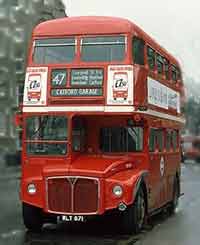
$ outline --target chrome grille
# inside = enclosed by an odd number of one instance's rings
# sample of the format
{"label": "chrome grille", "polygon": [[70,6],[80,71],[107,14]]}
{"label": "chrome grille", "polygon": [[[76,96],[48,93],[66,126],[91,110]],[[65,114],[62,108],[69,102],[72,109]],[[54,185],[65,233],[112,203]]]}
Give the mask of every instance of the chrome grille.
{"label": "chrome grille", "polygon": [[70,214],[96,214],[98,210],[99,202],[99,183],[98,179],[94,178],[90,178],[73,176],[67,177],[51,177],[47,178],[46,189],[47,187],[47,207],[49,212],[57,213]]}

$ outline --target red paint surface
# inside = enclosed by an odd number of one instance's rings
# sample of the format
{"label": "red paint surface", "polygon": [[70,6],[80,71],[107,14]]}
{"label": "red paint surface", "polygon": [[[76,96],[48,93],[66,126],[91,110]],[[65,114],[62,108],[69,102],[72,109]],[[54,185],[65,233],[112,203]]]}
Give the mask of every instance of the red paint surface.
{"label": "red paint surface", "polygon": [[[71,133],[72,121],[73,116],[82,115],[88,130],[86,146],[84,152],[74,153],[70,148],[67,156],[52,157],[44,156],[28,156],[26,153],[26,146],[23,140],[22,165],[21,199],[23,201],[42,208],[47,212],[47,192],[46,181],[47,177],[76,176],[93,177],[99,179],[99,204],[97,213],[102,214],[106,211],[117,207],[120,202],[124,202],[128,205],[134,201],[134,194],[137,189],[137,184],[142,175],[147,189],[148,211],[154,210],[171,200],[172,196],[173,179],[176,174],[180,175],[180,151],[170,152],[163,151],[162,153],[157,152],[149,153],[148,145],[149,143],[149,127],[179,129],[184,125],[181,123],[143,114],[136,123],[144,128],[144,149],[142,153],[103,154],[98,147],[98,142],[99,128],[109,126],[123,126],[127,125],[127,119],[133,119],[137,112],[131,113],[126,113],[122,111],[121,113],[111,112],[107,113],[101,112],[78,112],[63,112],[61,113],[55,112],[51,114],[67,115],[69,118],[69,146],[71,146],[72,137]],[[159,45],[137,26],[131,22],[120,18],[106,17],[74,17],[48,21],[38,25],[33,32],[33,38],[50,37],[60,37],[76,35],[80,45],[80,36],[102,34],[102,35],[123,34],[127,36],[128,43],[126,56],[123,62],[112,62],[112,64],[121,64],[134,65],[134,100],[134,105],[137,110],[140,106],[179,117],[182,115],[174,111],[159,108],[155,106],[151,106],[147,104],[147,87],[146,78],[150,76],[176,91],[180,91],[183,98],[183,85],[181,81],[179,87],[171,81],[167,81],[162,77],[158,77],[157,71],[150,71],[147,65],[143,66],[139,66],[133,64],[132,57],[132,37],[136,35],[142,38],[151,46],[179,67],[178,61]],[[69,64],[60,64],[48,65],[48,106],[69,106],[78,105],[93,106],[106,105],[107,71],[109,63],[85,63],[80,60],[80,46],[78,46],[78,54],[75,60]],[[103,95],[99,97],[90,97],[54,98],[50,96],[50,86],[51,70],[54,68],[67,68],[70,75],[70,69],[75,68],[95,68],[95,67],[104,69]],[[92,186],[87,187],[93,193],[92,198],[92,202],[81,205],[82,196],[87,194],[87,190],[81,192],[80,182],[77,191],[79,194],[76,200],[77,210],[85,211],[90,204],[94,210],[96,194]],[[119,198],[115,197],[112,192],[113,187],[117,184],[123,186],[124,194]],[[36,195],[29,195],[27,192],[27,185],[32,182],[36,183],[37,191]],[[165,160],[165,171],[163,176],[160,175],[160,160],[162,155]],[[38,66],[32,63],[32,56],[33,50],[31,47],[29,57],[28,66]],[[50,195],[50,205],[54,207],[53,192]],[[66,88],[70,87],[69,81],[71,76],[68,74]],[[23,117],[36,114],[40,113],[24,113]],[[65,197],[64,208],[68,209]],[[25,130],[22,137],[25,140]],[[59,199],[62,194],[57,193]],[[88,183],[84,184],[86,190]],[[58,208],[63,210],[63,206]]]}

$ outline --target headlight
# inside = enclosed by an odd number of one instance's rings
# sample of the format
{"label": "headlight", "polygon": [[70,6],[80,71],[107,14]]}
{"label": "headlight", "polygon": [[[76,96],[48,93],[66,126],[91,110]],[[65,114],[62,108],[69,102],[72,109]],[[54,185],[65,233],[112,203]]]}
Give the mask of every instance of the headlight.
{"label": "headlight", "polygon": [[113,194],[117,197],[121,197],[123,193],[123,190],[121,186],[119,185],[117,185],[113,187]]}
{"label": "headlight", "polygon": [[31,183],[30,185],[29,183],[27,190],[29,194],[35,194],[36,192],[36,188],[35,184]]}

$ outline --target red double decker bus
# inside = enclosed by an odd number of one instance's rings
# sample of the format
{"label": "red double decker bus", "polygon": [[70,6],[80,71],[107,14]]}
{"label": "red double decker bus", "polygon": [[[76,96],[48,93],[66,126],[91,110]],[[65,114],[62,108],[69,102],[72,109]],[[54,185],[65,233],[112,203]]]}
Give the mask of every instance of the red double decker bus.
{"label": "red double decker bus", "polygon": [[[22,114],[23,139],[22,162],[21,195],[24,223],[27,228],[33,230],[40,229],[46,221],[83,221],[90,217],[103,215],[111,212],[118,216],[120,228],[126,232],[139,232],[148,216],[163,208],[168,207],[172,213],[177,205],[180,194],[180,130],[184,124],[184,118],[181,112],[184,93],[180,67],[178,61],[160,46],[135,24],[125,19],[110,17],[72,17],[43,22],[34,29],[31,42],[24,88],[24,98]],[[30,77],[34,77],[34,82],[39,87],[40,95],[35,99],[29,99],[29,87]]]}

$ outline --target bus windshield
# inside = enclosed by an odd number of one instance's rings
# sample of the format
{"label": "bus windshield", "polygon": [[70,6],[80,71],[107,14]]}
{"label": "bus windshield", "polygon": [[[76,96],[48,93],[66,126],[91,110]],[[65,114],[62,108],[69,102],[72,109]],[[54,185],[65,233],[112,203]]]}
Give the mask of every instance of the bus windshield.
{"label": "bus windshield", "polygon": [[67,143],[68,135],[67,124],[68,122],[67,117],[63,116],[57,116],[45,115],[43,116],[32,116],[27,118],[26,121],[26,146],[27,152],[28,154],[49,155],[65,155],[67,152]]}
{"label": "bus windshield", "polygon": [[90,62],[94,62],[98,61],[102,62],[121,61],[123,61],[125,57],[125,47],[126,43],[125,36],[106,36],[86,37],[82,38],[81,43],[81,60],[83,61]]}
{"label": "bus windshield", "polygon": [[45,39],[41,39],[35,40],[34,47],[34,53],[33,60],[35,64],[44,64],[63,63],[67,63],[72,62],[75,56],[75,37],[73,38],[63,38]]}

